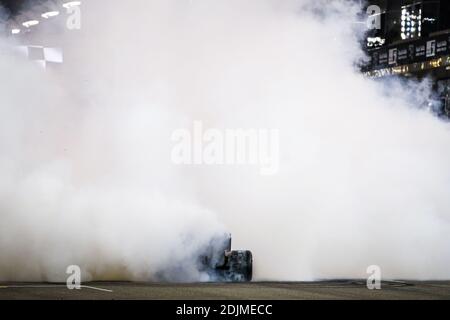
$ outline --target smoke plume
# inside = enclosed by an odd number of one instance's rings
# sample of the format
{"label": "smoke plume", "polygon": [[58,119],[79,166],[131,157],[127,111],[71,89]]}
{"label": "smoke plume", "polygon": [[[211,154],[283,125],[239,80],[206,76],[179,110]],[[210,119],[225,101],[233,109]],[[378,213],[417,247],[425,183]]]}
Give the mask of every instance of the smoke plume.
{"label": "smoke plume", "polygon": [[[354,1],[272,0],[186,1],[176,0],[90,0],[82,3],[82,29],[75,33],[51,34],[52,41],[64,47],[65,63],[61,70],[44,70],[9,51],[12,39],[2,39],[0,106],[0,281],[64,281],[66,266],[81,265],[85,280],[101,279],[190,281],[209,280],[196,268],[195,258],[214,236],[227,232],[232,232],[235,247],[253,250],[256,280],[303,280],[365,277],[368,265],[380,265],[384,278],[407,279],[450,279],[450,137],[448,124],[420,107],[430,94],[429,82],[375,81],[364,77],[356,67],[365,57],[360,47],[361,31],[356,22],[358,9]],[[192,127],[193,120],[212,128],[272,128],[280,131],[280,171],[274,176],[262,176],[254,166],[176,166],[170,160],[173,130]],[[35,42],[47,37],[45,30],[35,36]]]}

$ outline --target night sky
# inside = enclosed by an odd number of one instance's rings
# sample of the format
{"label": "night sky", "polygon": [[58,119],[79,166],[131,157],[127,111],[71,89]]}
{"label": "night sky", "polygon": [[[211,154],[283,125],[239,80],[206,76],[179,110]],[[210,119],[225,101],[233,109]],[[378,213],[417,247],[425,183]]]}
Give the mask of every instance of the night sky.
{"label": "night sky", "polygon": [[20,9],[20,8],[24,1],[22,0],[0,0],[0,4],[1,4],[8,9],[14,14],[18,12]]}
{"label": "night sky", "polygon": [[41,3],[46,1],[44,0],[0,0],[0,4],[1,4],[5,7],[13,14],[17,14],[21,9],[27,5],[31,5]]}

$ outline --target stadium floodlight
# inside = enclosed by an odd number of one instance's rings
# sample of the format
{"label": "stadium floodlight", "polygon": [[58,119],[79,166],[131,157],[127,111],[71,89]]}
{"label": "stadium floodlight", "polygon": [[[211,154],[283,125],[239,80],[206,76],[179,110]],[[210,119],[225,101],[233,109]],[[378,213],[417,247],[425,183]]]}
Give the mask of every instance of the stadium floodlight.
{"label": "stadium floodlight", "polygon": [[81,5],[81,1],[69,1],[71,2],[67,2],[63,4],[63,7],[67,9],[77,6],[80,6]]}
{"label": "stadium floodlight", "polygon": [[17,28],[13,28],[12,30],[11,28],[11,34],[16,35],[16,34],[20,34],[21,30]]}
{"label": "stadium floodlight", "polygon": [[51,11],[47,12],[43,14],[42,15],[43,18],[48,19],[52,17],[58,16],[61,13],[58,11]]}
{"label": "stadium floodlight", "polygon": [[30,28],[31,27],[39,24],[39,21],[37,20],[31,20],[27,21],[21,24],[25,27],[28,28]]}

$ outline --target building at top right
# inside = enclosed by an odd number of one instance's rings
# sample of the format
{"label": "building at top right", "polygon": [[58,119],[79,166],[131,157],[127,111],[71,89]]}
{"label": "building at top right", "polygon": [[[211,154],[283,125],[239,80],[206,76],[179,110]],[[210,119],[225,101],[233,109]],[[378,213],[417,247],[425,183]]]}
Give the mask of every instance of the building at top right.
{"label": "building at top right", "polygon": [[420,79],[427,76],[433,79],[433,85],[440,104],[432,108],[440,115],[450,117],[450,0],[368,0],[366,9],[369,15],[370,29],[367,34],[365,46],[371,61],[363,67],[363,71],[367,76],[376,78],[394,76],[414,77]]}

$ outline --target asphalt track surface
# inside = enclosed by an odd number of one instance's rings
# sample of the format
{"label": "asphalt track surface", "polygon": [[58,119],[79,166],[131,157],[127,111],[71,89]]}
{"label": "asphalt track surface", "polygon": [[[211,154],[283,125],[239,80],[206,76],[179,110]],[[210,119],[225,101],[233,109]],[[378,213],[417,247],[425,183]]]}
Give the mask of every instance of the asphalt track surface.
{"label": "asphalt track surface", "polygon": [[407,281],[383,282],[381,290],[368,290],[364,280],[341,280],[339,281],[305,282],[267,282],[237,283],[209,283],[187,284],[138,283],[124,282],[100,282],[84,284],[80,290],[68,290],[65,284],[33,283],[0,283],[0,300],[89,300],[225,300],[327,300],[331,299],[360,300],[386,299],[391,300],[410,300],[417,299],[424,300],[439,299],[450,300],[450,281],[422,282]]}

